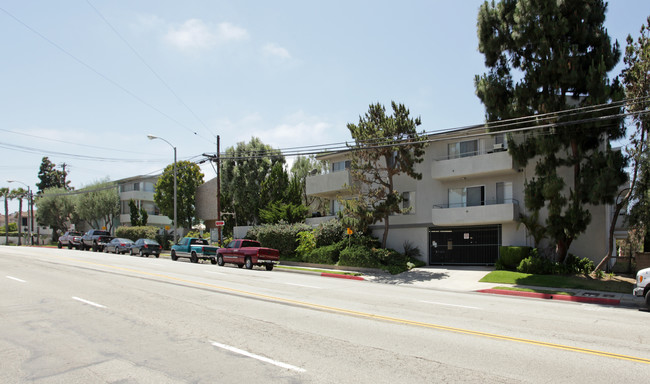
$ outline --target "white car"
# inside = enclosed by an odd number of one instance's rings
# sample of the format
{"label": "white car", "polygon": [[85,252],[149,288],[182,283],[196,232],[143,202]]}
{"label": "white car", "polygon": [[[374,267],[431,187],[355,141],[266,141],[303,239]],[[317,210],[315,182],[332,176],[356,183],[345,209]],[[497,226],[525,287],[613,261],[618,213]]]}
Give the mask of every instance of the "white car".
{"label": "white car", "polygon": [[639,297],[644,297],[646,306],[650,308],[650,268],[646,268],[637,272],[636,277],[636,285],[633,291],[634,296]]}

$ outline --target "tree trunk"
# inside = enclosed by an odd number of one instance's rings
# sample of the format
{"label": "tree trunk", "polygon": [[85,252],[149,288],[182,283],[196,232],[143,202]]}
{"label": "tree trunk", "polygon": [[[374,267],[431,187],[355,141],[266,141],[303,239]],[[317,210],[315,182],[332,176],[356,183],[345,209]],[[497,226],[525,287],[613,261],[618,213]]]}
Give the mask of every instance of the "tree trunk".
{"label": "tree trunk", "polygon": [[5,228],[6,240],[5,245],[8,245],[9,242],[8,237],[9,230],[8,223],[8,197],[5,193],[4,199],[5,217]]}
{"label": "tree trunk", "polygon": [[18,223],[18,227],[17,225],[18,233],[18,243],[19,247],[21,245],[22,233],[22,198],[19,198],[19,204]]}
{"label": "tree trunk", "polygon": [[389,217],[388,215],[384,217],[384,231],[382,239],[382,248],[386,250],[386,246],[389,229]]}

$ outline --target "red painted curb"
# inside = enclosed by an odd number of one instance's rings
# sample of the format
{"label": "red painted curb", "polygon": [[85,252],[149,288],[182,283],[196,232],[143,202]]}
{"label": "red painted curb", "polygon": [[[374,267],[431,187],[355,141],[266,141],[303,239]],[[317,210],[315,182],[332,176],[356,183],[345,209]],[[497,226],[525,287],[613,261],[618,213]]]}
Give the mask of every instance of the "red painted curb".
{"label": "red painted curb", "polygon": [[359,276],[345,275],[340,274],[328,273],[323,272],[322,274],[321,272],[321,276],[326,277],[331,277],[344,279],[359,280],[365,280],[364,278]]}
{"label": "red painted curb", "polygon": [[613,299],[590,297],[548,294],[542,293],[517,291],[494,289],[483,289],[476,292],[495,294],[514,296],[537,298],[552,300],[556,300],[587,303],[610,305],[620,305],[620,299]]}

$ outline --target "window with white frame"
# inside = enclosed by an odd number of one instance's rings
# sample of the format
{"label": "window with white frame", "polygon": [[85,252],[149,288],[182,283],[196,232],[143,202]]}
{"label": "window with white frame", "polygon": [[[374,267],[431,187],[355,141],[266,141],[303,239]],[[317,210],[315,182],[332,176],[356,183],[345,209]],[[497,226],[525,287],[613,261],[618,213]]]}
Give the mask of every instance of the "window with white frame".
{"label": "window with white frame", "polygon": [[464,141],[453,143],[448,144],[448,158],[451,159],[462,157],[476,156],[479,152],[479,143],[476,139],[474,140]]}
{"label": "window with white frame", "polygon": [[350,168],[351,163],[350,159],[345,161],[333,162],[332,165],[332,172],[337,172],[346,170]]}
{"label": "window with white frame", "polygon": [[513,199],[513,182],[498,182],[496,185],[496,192],[497,204],[507,204],[512,203]]}
{"label": "window with white frame", "polygon": [[415,214],[415,193],[414,191],[410,191],[408,192],[402,192],[402,200],[401,207],[405,215],[406,214]]}
{"label": "window with white frame", "polygon": [[485,205],[485,186],[474,186],[476,187],[452,188],[449,189],[449,208],[460,207],[465,207]]}

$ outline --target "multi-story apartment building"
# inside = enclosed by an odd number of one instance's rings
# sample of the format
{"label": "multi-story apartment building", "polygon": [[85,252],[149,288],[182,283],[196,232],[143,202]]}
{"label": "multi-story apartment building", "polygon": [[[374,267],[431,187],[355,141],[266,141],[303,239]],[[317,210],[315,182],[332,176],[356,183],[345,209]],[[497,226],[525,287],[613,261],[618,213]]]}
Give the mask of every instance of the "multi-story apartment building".
{"label": "multi-story apartment building", "polygon": [[[424,175],[420,181],[401,174],[394,180],[396,188],[404,197],[403,208],[410,207],[409,213],[391,216],[387,247],[401,251],[406,240],[420,249],[427,264],[492,264],[497,260],[500,246],[533,246],[533,240],[520,220],[520,214],[527,214],[524,204],[524,182],[534,176],[534,161],[523,167],[516,164],[508,152],[507,143],[504,134],[487,133],[484,128],[472,128],[431,135],[425,153],[423,162],[417,165],[417,171]],[[355,183],[349,171],[349,152],[344,151],[320,156],[331,163],[329,173],[307,177],[307,194],[331,200],[329,216],[342,209],[337,199],[353,198],[346,187]],[[606,254],[609,228],[613,211],[611,206],[591,206],[592,221],[585,233],[573,242],[569,252],[598,261]],[[619,219],[616,234],[621,237],[627,237],[627,232]],[[371,228],[377,237],[381,237],[384,225],[376,225]],[[541,212],[540,222],[546,220],[545,212]],[[571,176],[567,169],[565,180],[569,180]]]}
{"label": "multi-story apartment building", "polygon": [[146,175],[126,178],[117,181],[120,200],[120,212],[118,225],[130,225],[130,210],[129,203],[132,199],[138,208],[144,208],[148,215],[148,225],[161,227],[172,226],[174,222],[165,215],[161,215],[159,208],[154,204],[154,188],[159,175],[152,176]]}

